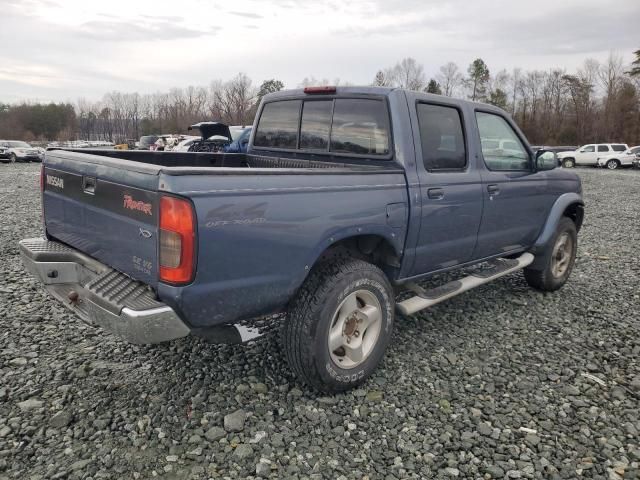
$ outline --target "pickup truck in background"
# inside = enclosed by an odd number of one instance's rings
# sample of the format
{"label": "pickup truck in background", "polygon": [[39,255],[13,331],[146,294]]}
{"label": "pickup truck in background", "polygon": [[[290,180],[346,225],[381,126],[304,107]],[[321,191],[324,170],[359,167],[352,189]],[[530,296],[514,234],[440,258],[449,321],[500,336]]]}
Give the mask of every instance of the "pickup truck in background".
{"label": "pickup truck in background", "polygon": [[[247,331],[235,326],[272,313],[285,312],[281,337],[290,367],[302,380],[321,391],[338,392],[362,383],[380,363],[392,333],[396,310],[406,316],[520,269],[530,286],[551,292],[564,285],[572,271],[584,212],[580,179],[572,172],[556,168],[554,155],[542,150],[533,155],[522,133],[505,112],[492,106],[400,89],[372,87],[311,87],[266,95],[259,107],[246,154],[48,150],[41,173],[45,237],[22,240],[20,246],[25,267],[44,283],[50,292],[83,319],[136,343],[159,343],[192,334],[220,341],[243,340]],[[438,273],[457,271],[459,278],[429,290],[417,283]]]}

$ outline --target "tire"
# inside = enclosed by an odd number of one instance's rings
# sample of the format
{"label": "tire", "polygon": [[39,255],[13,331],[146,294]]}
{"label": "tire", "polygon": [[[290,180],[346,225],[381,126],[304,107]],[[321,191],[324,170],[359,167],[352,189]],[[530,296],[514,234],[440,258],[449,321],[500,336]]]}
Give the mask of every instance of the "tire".
{"label": "tire", "polygon": [[[323,262],[313,269],[291,304],[283,327],[281,339],[286,358],[293,372],[305,383],[319,391],[329,393],[341,392],[358,386],[370,376],[382,359],[392,333],[395,306],[393,290],[384,273],[377,267],[365,261],[345,256],[340,256]],[[336,347],[332,352],[330,345],[330,339]],[[361,334],[358,329],[365,328]]]}
{"label": "tire", "polygon": [[[569,217],[562,217],[557,227],[556,231],[545,252],[542,253],[543,259],[542,270],[526,268],[524,270],[524,276],[528,284],[535,289],[542,291],[554,291],[560,289],[567,281],[571,273],[574,266],[578,244],[577,239],[577,232],[575,223]],[[570,245],[570,251],[567,251],[567,245]],[[561,247],[564,241],[565,248]]]}
{"label": "tire", "polygon": [[17,158],[15,154],[16,153],[11,153],[10,158],[10,163],[16,163],[17,159]]}
{"label": "tire", "polygon": [[575,166],[575,160],[572,158],[564,158],[562,162],[562,167],[565,168],[574,168]]}
{"label": "tire", "polygon": [[619,161],[615,159],[610,159],[612,160],[607,161],[606,166],[608,169],[613,170],[614,170],[620,167],[620,163]]}

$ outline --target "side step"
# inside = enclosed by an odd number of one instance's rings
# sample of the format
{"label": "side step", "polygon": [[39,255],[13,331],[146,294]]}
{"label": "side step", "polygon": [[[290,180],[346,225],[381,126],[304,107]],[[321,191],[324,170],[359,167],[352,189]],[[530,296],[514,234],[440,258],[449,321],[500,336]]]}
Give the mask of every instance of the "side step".
{"label": "side step", "polygon": [[489,263],[488,268],[480,269],[463,278],[448,283],[437,287],[433,289],[427,290],[414,283],[407,284],[407,287],[417,295],[396,304],[397,310],[404,315],[411,315],[419,311],[430,307],[436,304],[479,286],[490,282],[498,278],[526,267],[532,263],[535,257],[530,253],[525,253],[515,259],[497,259]]}

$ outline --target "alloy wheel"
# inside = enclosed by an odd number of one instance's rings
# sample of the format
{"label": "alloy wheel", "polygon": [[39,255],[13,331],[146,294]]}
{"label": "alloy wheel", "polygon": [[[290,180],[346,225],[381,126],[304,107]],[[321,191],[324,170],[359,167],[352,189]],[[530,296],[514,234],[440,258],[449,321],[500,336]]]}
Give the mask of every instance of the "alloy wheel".
{"label": "alloy wheel", "polygon": [[380,303],[377,298],[372,292],[365,290],[358,290],[348,295],[340,304],[334,314],[330,325],[328,339],[328,347],[332,360],[343,369],[352,369],[363,363],[372,352],[379,338],[382,325],[382,311]]}

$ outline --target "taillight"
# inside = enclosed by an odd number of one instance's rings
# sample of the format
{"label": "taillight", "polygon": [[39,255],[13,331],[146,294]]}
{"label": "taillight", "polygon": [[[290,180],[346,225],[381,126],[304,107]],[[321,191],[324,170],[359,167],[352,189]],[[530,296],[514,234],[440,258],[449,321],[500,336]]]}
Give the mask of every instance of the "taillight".
{"label": "taillight", "polygon": [[41,193],[44,192],[45,178],[45,169],[44,164],[41,164],[40,175],[40,189]]}
{"label": "taillight", "polygon": [[159,277],[161,281],[174,284],[182,284],[192,282],[195,271],[195,217],[191,203],[186,200],[169,196],[162,196],[160,200],[159,263]]}

